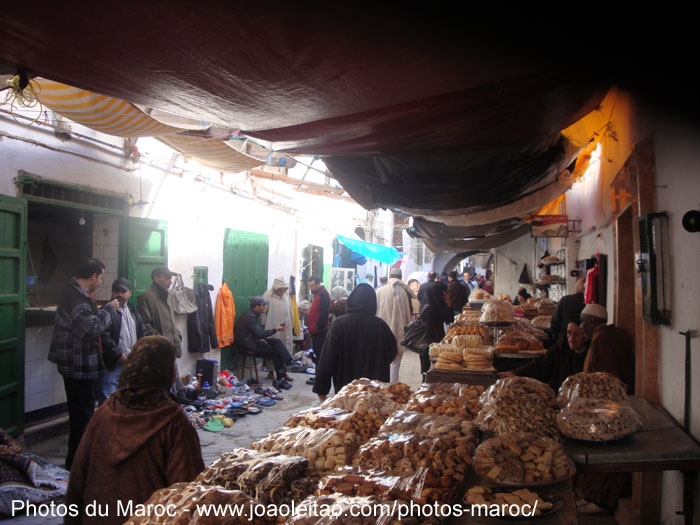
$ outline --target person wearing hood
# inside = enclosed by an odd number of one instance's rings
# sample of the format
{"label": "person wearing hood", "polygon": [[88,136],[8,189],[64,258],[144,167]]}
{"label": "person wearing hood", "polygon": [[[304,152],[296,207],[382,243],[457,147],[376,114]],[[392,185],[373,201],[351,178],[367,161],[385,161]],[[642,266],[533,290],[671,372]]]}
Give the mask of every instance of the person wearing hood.
{"label": "person wearing hood", "polygon": [[[264,325],[265,330],[269,330],[281,325],[286,328],[282,331],[273,333],[269,338],[280,339],[289,353],[293,354],[292,314],[291,299],[289,295],[289,284],[286,283],[283,276],[279,276],[274,279],[272,287],[263,294],[263,299],[268,302],[268,307],[266,312],[259,317]],[[271,359],[265,359],[265,364],[269,371],[268,379],[274,379],[274,365]]]}
{"label": "person wearing hood", "polygon": [[[444,327],[445,323],[452,323],[454,319],[454,314],[448,293],[439,286],[431,286],[425,290],[424,302],[421,308],[420,317],[426,323],[426,334],[430,343],[439,342],[445,337],[445,331]],[[421,372],[425,376],[430,367],[430,362],[428,354],[420,354]]]}
{"label": "person wearing hood", "polygon": [[377,316],[386,322],[390,328],[397,341],[397,354],[390,368],[390,383],[398,382],[401,361],[405,348],[398,343],[402,339],[405,326],[411,322],[412,310],[412,301],[415,297],[414,293],[402,279],[402,273],[400,268],[392,268],[389,275],[388,285],[380,288],[376,291],[377,299]]}
{"label": "person wearing hood", "polygon": [[312,390],[323,402],[329,392],[332,380],[335,393],[354,379],[365,378],[388,382],[390,378],[390,365],[397,353],[397,342],[390,328],[381,318],[377,317],[377,300],[375,291],[369,284],[361,283],[349,296],[347,302],[347,314],[337,319],[331,324],[316,371],[316,379]]}
{"label": "person wearing hood", "polygon": [[[162,336],[147,336],[137,341],[127,358],[120,376],[119,389],[96,410],[84,434],[72,465],[65,503],[79,509],[79,516],[66,516],[64,523],[89,523],[112,524],[122,523],[127,517],[119,513],[119,501],[122,509],[132,501],[134,506],[145,502],[153,492],[178,482],[191,482],[204,468],[198,436],[169,390],[175,379],[175,347],[172,341]],[[100,516],[88,516],[85,506],[94,503],[101,506]]]}

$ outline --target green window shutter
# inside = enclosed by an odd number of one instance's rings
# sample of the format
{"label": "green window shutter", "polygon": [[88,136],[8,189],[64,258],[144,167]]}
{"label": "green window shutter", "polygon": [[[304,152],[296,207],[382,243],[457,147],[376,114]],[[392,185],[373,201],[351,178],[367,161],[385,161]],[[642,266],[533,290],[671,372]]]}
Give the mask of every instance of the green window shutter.
{"label": "green window shutter", "polygon": [[6,196],[0,196],[0,427],[12,436],[17,436],[24,431],[24,349],[26,270],[25,266],[27,206],[26,201]]}
{"label": "green window shutter", "polygon": [[137,304],[138,296],[151,285],[151,271],[158,266],[167,266],[168,256],[168,230],[166,221],[137,218],[132,217],[128,219],[126,256],[127,276],[132,285],[132,296],[130,301],[133,305]]}

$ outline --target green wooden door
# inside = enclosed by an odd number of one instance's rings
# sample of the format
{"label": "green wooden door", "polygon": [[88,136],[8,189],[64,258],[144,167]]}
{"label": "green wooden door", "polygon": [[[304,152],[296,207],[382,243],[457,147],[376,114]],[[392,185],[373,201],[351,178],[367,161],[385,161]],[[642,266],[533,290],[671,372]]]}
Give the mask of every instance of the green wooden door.
{"label": "green wooden door", "polygon": [[[267,235],[236,230],[226,229],[224,239],[223,262],[223,281],[226,282],[232,293],[237,316],[250,307],[250,297],[261,295],[267,290],[269,239]],[[237,359],[230,350],[222,350],[221,359],[221,368],[227,368],[234,367]]]}
{"label": "green wooden door", "polygon": [[25,265],[27,208],[26,201],[0,195],[0,427],[13,436],[21,434],[24,429],[24,349],[26,273]]}
{"label": "green wooden door", "polygon": [[130,302],[135,306],[141,292],[148,288],[151,284],[151,271],[158,266],[167,266],[168,246],[168,230],[166,221],[137,218],[128,218],[126,253],[127,277],[132,284],[132,295]]}

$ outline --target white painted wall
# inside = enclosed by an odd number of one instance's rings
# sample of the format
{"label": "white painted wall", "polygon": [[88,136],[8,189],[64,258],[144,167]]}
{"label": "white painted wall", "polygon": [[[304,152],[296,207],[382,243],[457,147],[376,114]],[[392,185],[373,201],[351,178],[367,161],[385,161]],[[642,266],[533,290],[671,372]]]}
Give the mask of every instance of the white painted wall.
{"label": "white painted wall", "polygon": [[532,285],[522,285],[518,283],[519,278],[524,264],[527,264],[528,272],[533,283],[537,276],[537,269],[533,267],[534,254],[535,248],[535,241],[528,233],[505,245],[494,249],[495,272],[494,292],[496,295],[501,294],[508,295],[514,299],[520,286],[525,286],[529,293],[534,294]]}
{"label": "white painted wall", "polygon": [[[678,332],[693,329],[700,330],[700,233],[690,233],[684,230],[681,223],[682,216],[687,210],[700,209],[700,129],[682,123],[660,120],[655,127],[654,142],[656,160],[657,190],[657,211],[666,211],[669,216],[669,239],[671,248],[672,308],[672,325],[660,327],[660,368],[661,402],[677,421],[683,424],[684,413],[685,339]],[[682,509],[682,475],[678,472],[668,472],[663,474],[662,491],[662,523],[669,524],[682,523],[683,517],[675,514]],[[690,430],[695,439],[700,439],[700,354],[700,338],[691,341],[692,362],[691,413]],[[700,501],[700,487],[696,482],[695,502]],[[696,510],[694,523],[700,523],[700,514]]]}
{"label": "white painted wall", "polygon": [[[154,139],[140,139],[137,143],[142,155],[140,166],[126,159],[121,148],[123,140],[97,133],[76,124],[72,124],[72,131],[103,142],[98,144],[76,137],[67,142],[59,141],[49,127],[19,125],[10,117],[0,114],[0,194],[18,196],[13,180],[20,170],[48,179],[126,195],[132,204],[128,215],[168,221],[168,266],[182,275],[186,286],[193,286],[193,266],[208,266],[209,281],[215,288],[211,295],[214,306],[222,278],[224,230],[228,228],[267,234],[269,238],[268,284],[278,275],[299,277],[300,250],[307,244],[324,246],[324,263],[332,263],[332,240],[337,233],[354,237],[354,226],[365,221],[366,211],[357,204],[300,193],[280,182],[266,183],[270,190],[254,187],[244,174],[220,174],[179,158],[170,171],[165,169],[174,151]],[[26,328],[25,390],[26,412],[65,401],[62,382],[53,364],[46,361],[52,328]],[[95,256],[108,263],[106,283],[98,292],[98,299],[106,299],[117,270],[113,255],[117,224],[111,216],[101,216],[95,224]],[[194,362],[200,355],[187,353],[186,336],[186,316],[178,316],[177,323],[184,337],[183,356],[178,363],[181,373],[194,371]],[[220,351],[214,350],[204,356],[210,359],[220,359]],[[268,202],[286,207],[287,212],[271,207]],[[322,175],[311,172],[309,179],[322,179]],[[141,207],[135,204],[141,198],[148,203]],[[320,161],[313,166],[323,169]],[[107,237],[100,234],[106,229]]]}

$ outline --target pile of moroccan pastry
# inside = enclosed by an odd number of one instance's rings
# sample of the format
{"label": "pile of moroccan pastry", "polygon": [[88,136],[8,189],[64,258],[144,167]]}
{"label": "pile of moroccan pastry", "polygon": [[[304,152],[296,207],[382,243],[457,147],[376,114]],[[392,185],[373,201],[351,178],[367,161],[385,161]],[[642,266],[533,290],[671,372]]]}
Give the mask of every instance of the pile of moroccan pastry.
{"label": "pile of moroccan pastry", "polygon": [[[511,491],[502,491],[502,489],[496,489],[477,485],[467,490],[464,497],[464,502],[469,505],[496,505],[510,514],[511,505],[515,505],[514,509],[521,509],[528,504],[530,509],[534,509],[534,515],[538,516],[544,511],[552,509],[553,505],[536,493],[524,488]],[[513,517],[520,517],[517,515],[510,515]]]}

